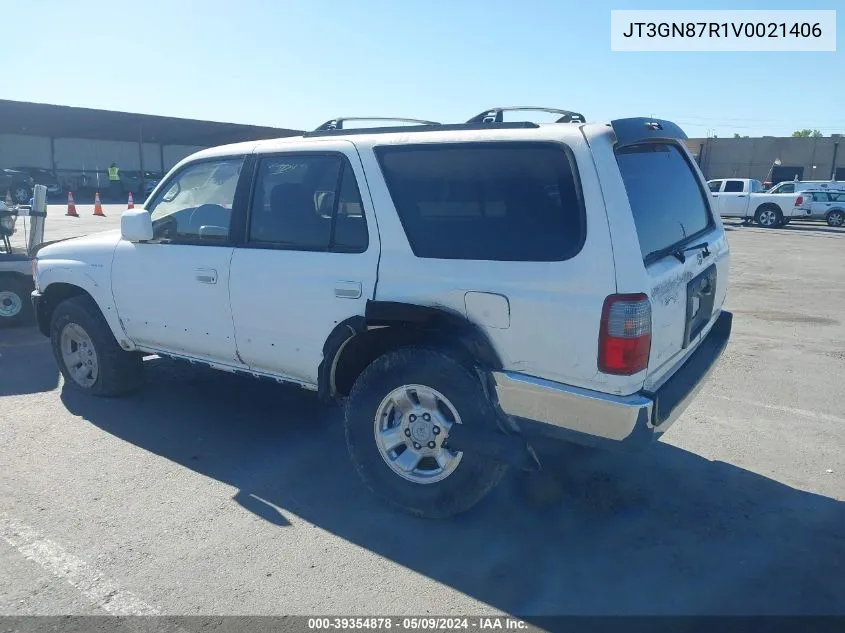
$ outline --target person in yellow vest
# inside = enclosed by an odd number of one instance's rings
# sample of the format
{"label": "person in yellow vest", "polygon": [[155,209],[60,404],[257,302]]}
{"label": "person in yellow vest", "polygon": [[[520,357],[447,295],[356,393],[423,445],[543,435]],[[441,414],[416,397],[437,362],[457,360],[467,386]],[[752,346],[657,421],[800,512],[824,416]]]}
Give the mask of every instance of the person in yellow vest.
{"label": "person in yellow vest", "polygon": [[108,174],[111,196],[114,201],[119,201],[121,197],[122,191],[121,183],[119,173],[119,169],[116,163],[113,161],[108,169]]}

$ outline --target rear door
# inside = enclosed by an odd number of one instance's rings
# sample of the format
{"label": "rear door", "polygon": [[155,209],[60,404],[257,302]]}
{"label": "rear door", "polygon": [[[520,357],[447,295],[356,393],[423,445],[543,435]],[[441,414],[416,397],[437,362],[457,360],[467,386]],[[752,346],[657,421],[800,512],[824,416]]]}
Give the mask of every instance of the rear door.
{"label": "rear door", "polygon": [[602,186],[607,200],[617,274],[617,293],[646,293],[650,299],[652,315],[652,340],[649,364],[644,383],[645,389],[653,389],[692,352],[715,321],[726,296],[729,261],[729,249],[721,222],[711,208],[711,196],[700,172],[682,142],[686,135],[671,122],[627,118],[613,123],[615,134],[597,133],[590,143],[598,161],[602,163]]}
{"label": "rear door", "polygon": [[831,195],[826,192],[813,192],[811,195],[812,199],[811,208],[811,215],[816,217],[823,218],[831,207]]}
{"label": "rear door", "polygon": [[718,212],[721,217],[745,217],[747,211],[749,199],[745,181],[733,179],[735,180],[726,180],[723,189],[718,198],[719,205]]}
{"label": "rear door", "polygon": [[334,328],[350,317],[363,316],[367,300],[373,298],[379,257],[379,237],[360,160],[354,145],[347,141],[334,141],[298,151],[257,155],[255,181],[244,243],[237,245],[232,256],[229,288],[239,357],[254,371],[283,377],[309,385],[316,385],[324,344]]}

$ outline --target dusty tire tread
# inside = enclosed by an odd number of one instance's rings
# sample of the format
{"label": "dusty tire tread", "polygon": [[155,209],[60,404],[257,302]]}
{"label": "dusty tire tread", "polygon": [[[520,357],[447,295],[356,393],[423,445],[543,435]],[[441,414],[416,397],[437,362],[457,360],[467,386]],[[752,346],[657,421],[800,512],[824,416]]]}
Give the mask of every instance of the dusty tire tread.
{"label": "dusty tire tread", "polygon": [[[431,519],[447,518],[465,512],[477,504],[495,488],[507,471],[506,465],[491,461],[481,462],[479,457],[466,454],[454,474],[439,483],[422,485],[403,481],[388,469],[377,452],[372,434],[375,410],[356,412],[354,408],[372,398],[374,393],[386,394],[392,387],[395,375],[414,371],[414,367],[424,363],[428,371],[435,369],[448,374],[449,390],[434,384],[430,385],[443,393],[457,406],[465,424],[470,418],[474,424],[495,419],[495,413],[484,395],[476,376],[462,364],[447,354],[432,348],[412,346],[392,351],[373,361],[354,382],[345,406],[345,435],[350,458],[357,473],[371,492],[394,509],[422,518]],[[447,491],[437,502],[421,499],[415,503],[392,496],[387,488],[415,487],[423,493],[430,492],[422,489],[438,486]],[[473,486],[461,487],[460,483],[470,475],[458,476],[464,466],[480,476],[472,480]],[[458,406],[456,399],[479,409],[471,412]],[[361,439],[356,437],[359,425],[366,425]],[[418,384],[427,384],[426,380],[417,379]],[[434,376],[434,383],[443,378]],[[399,383],[409,384],[405,379]]]}
{"label": "dusty tire tread", "polygon": [[[142,361],[140,355],[122,350],[114,337],[108,324],[94,301],[89,296],[74,296],[62,302],[54,309],[50,325],[51,343],[58,363],[66,384],[82,392],[104,397],[115,397],[128,394],[136,390],[141,381]],[[59,340],[60,331],[64,324],[71,321],[76,322],[85,329],[95,346],[99,365],[98,378],[94,385],[87,389],[80,386],[69,376],[61,356]]]}

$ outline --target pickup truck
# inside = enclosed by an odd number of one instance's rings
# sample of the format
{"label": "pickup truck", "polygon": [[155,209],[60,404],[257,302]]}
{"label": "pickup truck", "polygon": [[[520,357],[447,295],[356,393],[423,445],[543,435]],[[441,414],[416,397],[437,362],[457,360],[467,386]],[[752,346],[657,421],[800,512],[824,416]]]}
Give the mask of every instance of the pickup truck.
{"label": "pickup truck", "polygon": [[767,228],[774,228],[788,223],[792,216],[803,215],[794,209],[798,193],[764,193],[762,182],[752,179],[731,178],[711,180],[707,183],[711,193],[713,206],[722,218],[743,218],[746,224],[753,222]]}

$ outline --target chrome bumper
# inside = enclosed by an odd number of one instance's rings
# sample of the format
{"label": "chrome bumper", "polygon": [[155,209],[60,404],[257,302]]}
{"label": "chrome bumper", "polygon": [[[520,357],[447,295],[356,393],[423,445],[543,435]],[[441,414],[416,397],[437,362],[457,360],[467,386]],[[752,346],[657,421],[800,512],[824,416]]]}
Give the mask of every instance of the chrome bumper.
{"label": "chrome bumper", "polygon": [[637,449],[646,446],[668,429],[695,397],[714,368],[729,340],[732,324],[732,313],[723,311],[706,337],[680,368],[655,391],[619,396],[566,385],[514,372],[496,372],[492,374],[495,394],[502,412],[511,417],[526,435],[538,435],[573,441],[584,444]]}

